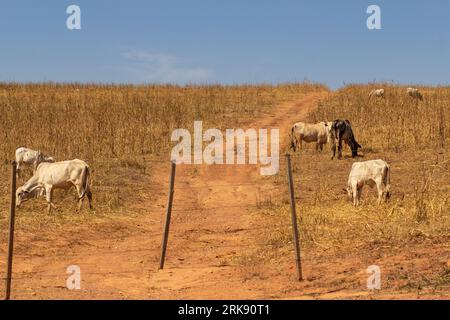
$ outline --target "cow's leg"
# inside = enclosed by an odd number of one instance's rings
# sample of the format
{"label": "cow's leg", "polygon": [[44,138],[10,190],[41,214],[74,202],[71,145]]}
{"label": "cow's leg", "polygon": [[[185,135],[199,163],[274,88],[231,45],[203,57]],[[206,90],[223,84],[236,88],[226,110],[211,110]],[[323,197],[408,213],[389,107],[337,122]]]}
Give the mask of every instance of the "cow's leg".
{"label": "cow's leg", "polygon": [[303,135],[301,135],[299,136],[299,140],[300,148],[298,149],[303,150]]}
{"label": "cow's leg", "polygon": [[76,188],[78,197],[78,211],[81,211],[84,199],[84,195],[82,195],[82,188],[81,183],[77,183],[79,184],[74,184]]}
{"label": "cow's leg", "polygon": [[48,204],[48,213],[51,213],[52,206],[54,208],[57,208],[52,204],[53,192],[52,186],[48,185],[46,185],[45,188],[46,196],[46,200]]}
{"label": "cow's leg", "polygon": [[19,162],[17,162],[16,167],[17,175],[20,179],[21,175],[21,167]]}
{"label": "cow's leg", "polygon": [[357,195],[356,206],[359,206],[360,204],[362,193],[362,187],[357,186]]}
{"label": "cow's leg", "polygon": [[384,198],[385,202],[388,202],[390,197],[389,189],[388,185],[387,185],[383,183],[384,191]]}
{"label": "cow's leg", "polygon": [[353,205],[356,207],[358,204],[358,196],[359,192],[358,191],[358,187],[354,185],[352,186],[353,198]]}
{"label": "cow's leg", "polygon": [[81,211],[84,199],[84,195],[82,198],[79,198],[78,203],[78,211]]}
{"label": "cow's leg", "polygon": [[92,206],[92,194],[89,188],[86,191],[86,195],[88,199],[89,210],[90,209],[91,211],[93,207]]}
{"label": "cow's leg", "polygon": [[338,147],[338,159],[342,159],[342,139],[339,138]]}
{"label": "cow's leg", "polygon": [[385,192],[384,184],[382,183],[381,179],[376,179],[376,184],[378,195],[378,199],[377,204],[380,205],[384,196]]}
{"label": "cow's leg", "polygon": [[316,145],[316,150],[317,152],[321,152],[323,149],[323,145],[319,140]]}
{"label": "cow's leg", "polygon": [[336,145],[335,141],[333,141],[331,147],[332,155],[331,160],[334,160],[336,153]]}

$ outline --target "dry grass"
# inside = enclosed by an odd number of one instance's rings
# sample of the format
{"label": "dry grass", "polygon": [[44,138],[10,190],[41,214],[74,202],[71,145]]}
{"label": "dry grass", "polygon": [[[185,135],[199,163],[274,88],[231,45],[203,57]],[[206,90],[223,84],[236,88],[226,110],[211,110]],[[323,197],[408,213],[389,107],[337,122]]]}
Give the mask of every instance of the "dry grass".
{"label": "dry grass", "polygon": [[[349,119],[355,129],[355,133],[358,140],[368,151],[380,151],[389,150],[400,151],[415,148],[425,148],[434,150],[446,148],[450,141],[450,104],[450,87],[442,87],[432,88],[424,87],[420,88],[424,96],[424,100],[420,102],[415,101],[406,95],[406,86],[395,86],[386,84],[367,85],[354,85],[346,87],[336,93],[333,97],[321,103],[316,112],[310,115],[310,121],[315,122],[338,119]],[[373,88],[386,88],[386,98],[369,100],[368,95]]]}
{"label": "dry grass", "polygon": [[[169,138],[174,128],[193,129],[194,120],[204,120],[204,126],[220,128],[234,126],[257,116],[283,100],[294,98],[315,90],[324,90],[323,86],[310,83],[287,84],[278,86],[264,85],[221,86],[186,86],[164,85],[132,86],[64,84],[47,83],[43,84],[15,84],[2,83],[0,87],[0,140],[0,158],[3,163],[0,171],[4,179],[0,180],[0,205],[6,210],[8,203],[8,180],[10,168],[7,164],[13,157],[15,149],[22,146],[40,150],[61,160],[79,158],[87,161],[93,170],[92,178],[95,212],[98,217],[131,210],[129,204],[140,199],[152,171],[161,169],[161,164],[148,160],[167,161],[172,143]],[[25,225],[42,225],[44,204],[42,200],[26,203],[19,216],[27,221]],[[57,204],[61,203],[60,213],[67,213],[70,217],[76,210],[72,192],[67,193],[57,192]],[[92,217],[88,215],[79,223],[91,221]]]}
{"label": "dry grass", "polygon": [[2,113],[0,120],[0,137],[3,143],[0,149],[0,159],[9,159],[17,147],[23,145],[43,150],[61,159],[77,157],[94,161],[114,158],[140,161],[141,156],[166,154],[171,145],[170,134],[176,128],[192,128],[194,120],[203,120],[207,126],[220,127],[225,124],[235,124],[241,120],[253,117],[281,100],[317,89],[319,85],[305,83],[274,86],[192,86],[182,87],[169,85],[153,86],[115,86],[42,84],[32,85],[23,85],[7,84],[0,85],[0,105]]}

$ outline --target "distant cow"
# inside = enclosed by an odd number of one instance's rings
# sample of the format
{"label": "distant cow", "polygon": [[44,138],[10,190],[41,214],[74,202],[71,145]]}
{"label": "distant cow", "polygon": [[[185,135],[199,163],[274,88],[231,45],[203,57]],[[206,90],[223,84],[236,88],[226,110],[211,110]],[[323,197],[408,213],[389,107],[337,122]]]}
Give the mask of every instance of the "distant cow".
{"label": "distant cow", "polygon": [[384,98],[385,96],[385,89],[374,89],[376,90],[372,90],[369,95],[369,98],[375,98],[373,97],[380,98]]}
{"label": "distant cow", "polygon": [[310,124],[299,122],[292,127],[291,132],[291,148],[295,152],[300,144],[300,150],[303,147],[302,142],[311,143],[316,142],[316,151],[323,150],[323,145],[329,143],[330,139],[331,122],[321,122],[317,124]]}
{"label": "distant cow", "polygon": [[47,162],[52,163],[56,160],[52,157],[45,156],[41,151],[37,151],[27,148],[21,147],[16,150],[15,155],[15,159],[17,164],[16,166],[18,175],[20,175],[20,172],[24,164],[31,165],[33,166],[33,172],[35,172],[39,164],[43,162]]}
{"label": "distant cow", "polygon": [[353,201],[353,206],[358,206],[361,196],[363,186],[368,185],[372,188],[376,185],[378,193],[378,204],[380,204],[384,196],[386,202],[390,197],[390,167],[384,160],[370,160],[372,161],[361,162],[357,162],[353,164],[348,180],[347,188],[346,190],[350,201]]}
{"label": "distant cow", "polygon": [[52,207],[56,207],[52,204],[53,189],[57,188],[62,189],[68,189],[75,185],[77,190],[79,203],[79,211],[81,208],[85,197],[87,196],[89,203],[89,208],[91,208],[92,194],[90,190],[90,168],[84,161],[76,159],[74,160],[52,163],[41,163],[32,177],[23,186],[18,188],[16,192],[16,205],[19,206],[24,202],[43,194],[41,190],[45,190],[45,194],[48,205],[48,211],[50,212]]}
{"label": "distant cow", "polygon": [[335,157],[336,153],[336,143],[338,150],[338,159],[342,159],[342,140],[351,148],[352,154],[353,159],[358,156],[358,148],[362,148],[355,139],[352,127],[349,120],[341,120],[339,119],[332,122],[330,139],[332,140],[332,161]]}
{"label": "distant cow", "polygon": [[418,100],[423,100],[423,97],[419,89],[413,88],[407,88],[407,94],[412,98]]}

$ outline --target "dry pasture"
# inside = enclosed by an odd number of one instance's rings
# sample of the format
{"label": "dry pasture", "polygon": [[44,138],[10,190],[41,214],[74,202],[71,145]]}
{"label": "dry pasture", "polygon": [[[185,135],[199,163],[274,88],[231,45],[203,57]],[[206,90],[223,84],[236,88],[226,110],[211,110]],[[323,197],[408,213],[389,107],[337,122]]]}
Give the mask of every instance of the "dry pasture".
{"label": "dry pasture", "polygon": [[[305,83],[274,86],[114,86],[41,84],[37,85],[0,84],[0,134],[5,142],[0,148],[0,154],[6,163],[17,146],[25,145],[46,151],[59,159],[79,157],[87,160],[93,168],[94,212],[74,213],[70,194],[58,198],[61,208],[54,214],[46,215],[42,201],[31,202],[18,212],[14,298],[72,298],[81,299],[104,298],[242,298],[359,299],[376,298],[448,298],[450,252],[448,247],[450,224],[449,199],[449,110],[450,88],[422,88],[425,101],[417,103],[405,96],[406,87],[385,84],[353,85],[332,93],[321,85]],[[289,125],[300,120],[316,122],[343,118],[351,120],[365,159],[383,158],[391,163],[393,197],[390,202],[377,207],[373,190],[365,190],[363,207],[353,208],[342,192],[352,163],[361,159],[330,160],[328,148],[318,155],[312,146],[294,156],[294,169],[306,282],[297,283],[295,279],[284,160],[276,177],[261,177],[253,166],[202,166],[180,167],[177,175],[174,219],[166,271],[156,272],[166,195],[171,130],[180,127],[192,129],[193,120],[204,120],[204,127],[273,127],[282,129],[283,151],[287,148]],[[84,271],[83,291],[71,293],[65,289],[65,267],[78,262]],[[369,292],[366,287],[366,268],[374,263],[381,267],[383,284],[380,292]],[[386,99],[368,101],[368,94],[374,87],[386,87]],[[1,216],[1,253],[6,249],[6,214]],[[3,213],[7,210],[7,178],[0,182]],[[2,176],[7,177],[9,166],[2,166]],[[81,124],[77,128],[69,119]],[[0,261],[0,275],[4,268]]]}

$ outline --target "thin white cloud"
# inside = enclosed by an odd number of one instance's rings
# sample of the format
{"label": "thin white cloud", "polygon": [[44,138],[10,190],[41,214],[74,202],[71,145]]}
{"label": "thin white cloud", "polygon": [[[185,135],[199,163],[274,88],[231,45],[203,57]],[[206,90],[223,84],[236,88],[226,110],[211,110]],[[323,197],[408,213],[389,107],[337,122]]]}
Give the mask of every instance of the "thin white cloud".
{"label": "thin white cloud", "polygon": [[196,67],[185,66],[183,61],[172,55],[157,53],[153,53],[137,50],[131,50],[123,52],[122,56],[135,64],[131,67],[127,67],[126,70],[130,73],[134,80],[149,82],[168,82],[181,83],[201,81],[210,78],[213,73],[211,69]]}

